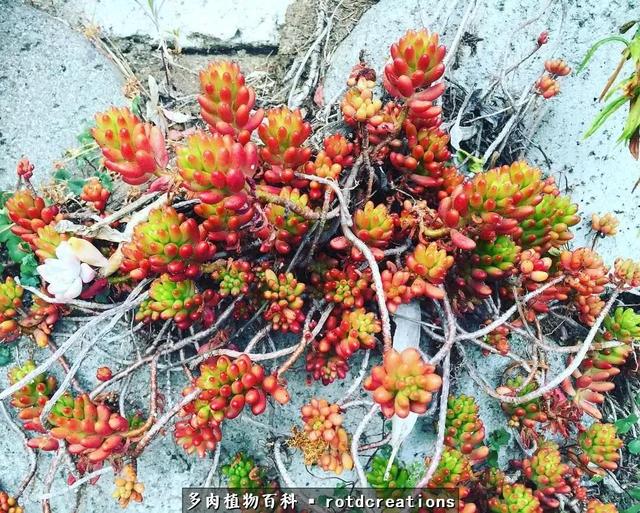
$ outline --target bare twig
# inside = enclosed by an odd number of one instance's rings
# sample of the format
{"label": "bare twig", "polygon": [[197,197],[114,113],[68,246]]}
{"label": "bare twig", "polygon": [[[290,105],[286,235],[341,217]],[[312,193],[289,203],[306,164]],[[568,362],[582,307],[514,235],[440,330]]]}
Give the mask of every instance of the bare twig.
{"label": "bare twig", "polygon": [[379,404],[374,404],[369,411],[363,418],[355,430],[351,443],[351,453],[360,486],[366,487],[368,483],[362,464],[360,461],[358,456],[359,444],[360,439],[367,425],[371,420],[374,414],[379,410]]}
{"label": "bare twig", "polygon": [[430,461],[427,471],[420,481],[417,486],[418,489],[426,487],[431,480],[441,459],[444,446],[444,441],[446,430],[445,424],[446,424],[447,403],[449,394],[450,380],[450,352],[445,357],[443,364],[442,375],[442,382],[437,437],[435,449]]}

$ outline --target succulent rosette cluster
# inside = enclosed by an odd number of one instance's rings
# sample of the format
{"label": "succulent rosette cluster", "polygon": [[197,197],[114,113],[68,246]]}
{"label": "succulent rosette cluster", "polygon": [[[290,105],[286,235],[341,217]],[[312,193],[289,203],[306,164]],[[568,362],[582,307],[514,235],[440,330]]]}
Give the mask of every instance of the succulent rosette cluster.
{"label": "succulent rosette cluster", "polygon": [[154,175],[160,174],[168,164],[169,158],[163,133],[159,128],[149,123],[144,123],[127,108],[118,108],[114,107],[95,116],[96,126],[92,129],[91,134],[102,151],[104,158],[104,165],[110,170],[119,174],[126,183],[132,185],[140,185],[146,182]]}
{"label": "succulent rosette cluster", "polygon": [[463,395],[455,397],[451,395],[448,399],[447,404],[445,444],[455,449],[459,450],[469,458],[472,464],[476,464],[486,458],[489,453],[489,448],[484,445],[485,433],[484,424],[480,418],[478,406],[473,398]]}
{"label": "succulent rosette cluster", "polygon": [[170,206],[150,211],[147,221],[135,227],[131,243],[124,244],[122,251],[124,258],[121,265],[121,270],[129,274],[133,279],[140,280],[154,273],[168,273],[172,279],[179,280],[187,278],[196,278],[200,273],[200,263],[211,260],[215,253],[215,246],[202,238],[196,221],[192,218],[186,218]]}
{"label": "succulent rosette cluster", "polygon": [[326,471],[339,475],[345,470],[351,470],[353,466],[353,460],[349,448],[349,436],[343,425],[343,417],[341,408],[336,404],[329,403],[324,399],[313,398],[310,403],[304,405],[301,409],[303,428],[299,430],[294,428],[293,436],[289,441],[289,445],[300,449],[303,453],[306,464],[316,464]]}
{"label": "succulent rosette cluster", "polygon": [[197,98],[201,108],[201,115],[213,133],[235,136],[241,141],[246,142],[252,133],[260,124],[264,116],[264,110],[255,108],[256,96],[254,90],[245,84],[245,78],[237,63],[224,60],[220,60],[211,63],[199,73],[201,93]]}
{"label": "succulent rosette cluster", "polygon": [[227,478],[228,487],[234,489],[249,490],[264,487],[266,479],[265,480],[264,470],[255,463],[254,459],[239,451],[228,464],[223,466],[221,470],[222,474]]}
{"label": "succulent rosette cluster", "polygon": [[388,418],[396,415],[401,418],[407,417],[410,412],[419,413],[425,413],[432,398],[432,394],[439,390],[443,379],[435,372],[435,367],[425,362],[420,354],[413,348],[407,348],[400,353],[392,349],[384,353],[382,365],[373,367],[370,374],[363,383],[364,388],[372,392],[374,401],[379,404],[382,412]]}
{"label": "succulent rosette cluster", "polygon": [[178,443],[189,453],[196,452],[202,457],[209,451],[213,451],[222,437],[220,424],[226,419],[234,419],[247,407],[255,416],[265,412],[267,404],[267,396],[273,397],[278,403],[283,404],[289,401],[288,393],[274,375],[267,375],[263,367],[251,361],[245,353],[232,360],[224,355],[208,359],[200,365],[200,374],[194,381],[192,385],[184,390],[182,394],[187,395],[197,387],[200,391],[196,399],[185,406],[181,412],[182,420],[177,423],[174,434]]}

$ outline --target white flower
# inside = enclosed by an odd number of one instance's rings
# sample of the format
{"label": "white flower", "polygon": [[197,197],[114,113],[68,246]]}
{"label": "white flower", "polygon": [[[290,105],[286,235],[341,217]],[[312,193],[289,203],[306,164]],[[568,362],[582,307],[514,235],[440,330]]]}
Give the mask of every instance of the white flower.
{"label": "white flower", "polygon": [[81,261],[71,244],[67,241],[63,241],[56,249],[56,258],[50,258],[46,259],[44,264],[37,267],[38,272],[44,281],[48,283],[47,291],[57,299],[63,301],[67,301],[78,297],[82,291],[83,284],[92,281],[97,273],[86,263]]}

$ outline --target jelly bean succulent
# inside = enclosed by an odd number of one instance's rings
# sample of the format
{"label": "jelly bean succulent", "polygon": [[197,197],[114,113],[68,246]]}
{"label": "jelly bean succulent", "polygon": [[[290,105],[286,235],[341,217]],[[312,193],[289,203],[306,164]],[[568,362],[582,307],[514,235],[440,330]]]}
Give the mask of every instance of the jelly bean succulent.
{"label": "jelly bean succulent", "polygon": [[373,400],[379,404],[384,415],[389,418],[395,415],[401,418],[407,417],[410,412],[419,413],[425,413],[432,398],[432,394],[439,390],[442,382],[441,377],[435,373],[435,367],[425,362],[420,354],[414,348],[408,348],[400,352],[391,349],[384,354],[382,365],[374,367],[363,383],[365,389],[373,392]]}
{"label": "jelly bean succulent", "polygon": [[623,441],[617,437],[616,428],[613,424],[595,422],[578,436],[578,444],[583,453],[580,456],[580,461],[585,465],[598,467],[605,471],[611,471],[616,469],[620,458],[619,451],[623,444]]}
{"label": "jelly bean succulent", "polygon": [[301,410],[303,425],[302,431],[294,427],[293,436],[288,442],[291,447],[297,448],[303,452],[305,464],[318,464],[323,470],[333,472],[339,475],[345,470],[351,470],[353,466],[353,460],[349,450],[349,436],[343,425],[343,417],[341,408],[336,404],[330,404],[326,400],[313,398],[310,403],[304,405]]}
{"label": "jelly bean succulent", "polygon": [[255,463],[254,459],[239,451],[231,460],[228,464],[224,465],[221,469],[222,474],[227,478],[227,483],[229,488],[247,490],[264,487],[266,479],[264,474],[264,470]]}
{"label": "jelly bean succulent", "polygon": [[124,258],[121,265],[121,271],[129,273],[132,279],[140,280],[153,273],[168,273],[173,279],[196,278],[200,272],[199,264],[212,258],[215,252],[215,246],[202,238],[196,221],[192,218],[187,219],[170,206],[152,210],[147,221],[135,227],[131,243],[124,244],[122,251]]}
{"label": "jelly bean succulent", "polygon": [[102,151],[104,158],[104,165],[110,170],[119,174],[126,183],[132,185],[140,185],[146,182],[154,175],[160,174],[168,164],[169,158],[164,137],[160,128],[148,123],[144,123],[127,108],[112,108],[95,116],[96,126],[92,129],[91,134]]}
{"label": "jelly bean succulent", "polygon": [[0,491],[0,512],[5,513],[24,513],[25,510],[21,507],[16,499],[4,491]]}
{"label": "jelly bean succulent", "polygon": [[201,95],[197,98],[201,108],[201,115],[211,131],[218,134],[236,136],[241,140],[248,140],[251,134],[260,124],[265,112],[261,109],[254,110],[256,99],[255,91],[245,84],[245,78],[236,62],[221,60],[211,63],[199,73]]}

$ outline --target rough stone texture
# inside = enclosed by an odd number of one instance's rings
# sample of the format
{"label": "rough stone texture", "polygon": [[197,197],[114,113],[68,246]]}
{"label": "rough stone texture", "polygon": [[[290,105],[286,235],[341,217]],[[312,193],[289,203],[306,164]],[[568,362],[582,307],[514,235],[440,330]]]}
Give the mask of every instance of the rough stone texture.
{"label": "rough stone texture", "polygon": [[237,0],[233,2],[225,2],[218,0],[155,0],[159,15],[159,31],[149,13],[146,0],[139,1],[127,0],[54,0],[50,2],[40,2],[45,8],[52,6],[65,18],[75,23],[98,25],[110,35],[117,37],[144,37],[156,40],[159,32],[170,41],[175,37],[182,48],[208,49],[233,47],[267,49],[277,47],[279,26],[283,24],[286,10],[292,0]]}
{"label": "rough stone texture", "polygon": [[83,130],[94,113],[112,104],[118,104],[124,101],[121,91],[121,78],[110,62],[103,56],[80,34],[73,31],[59,21],[18,1],[0,0],[0,188],[15,184],[14,170],[17,160],[26,154],[35,165],[37,177],[48,177],[53,161],[60,158],[64,150],[77,144],[75,137]]}
{"label": "rough stone texture", "polygon": [[[622,109],[597,133],[585,141],[582,136],[601,107],[595,100],[619,58],[620,46],[608,45],[599,49],[586,72],[563,80],[561,95],[549,102],[549,109],[533,140],[543,151],[531,146],[526,158],[558,179],[580,206],[585,218],[576,230],[576,244],[590,244],[589,226],[592,213],[615,212],[621,222],[618,236],[600,242],[599,249],[610,264],[615,256],[636,257],[640,251],[640,219],[636,214],[640,201],[640,194],[630,192],[639,175],[638,167],[624,147],[616,142],[626,114],[626,109]],[[551,57],[563,57],[575,68],[594,41],[617,31],[618,26],[626,21],[634,2],[625,0],[606,2],[567,2],[564,23],[560,2],[554,2],[550,9],[536,2],[503,1],[497,3],[480,0],[467,31],[480,38],[474,51],[463,43],[456,64],[448,72],[448,77],[468,88],[483,88],[492,80],[506,58],[506,63],[516,62],[530,50],[541,30],[550,30],[551,42],[504,83],[516,95],[539,75],[544,60]],[[366,57],[375,69],[381,70],[387,58],[389,46],[408,29],[423,25],[440,32],[445,45],[451,44],[469,2],[431,2],[423,0],[382,0],[367,12],[335,52],[325,80],[325,98],[329,100],[339,95],[349,70],[357,62],[360,50],[364,48]],[[535,17],[543,11],[543,15],[509,40],[510,35],[521,22]],[[542,151],[550,161],[548,165]]]}

